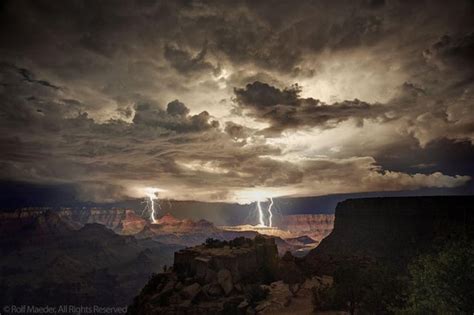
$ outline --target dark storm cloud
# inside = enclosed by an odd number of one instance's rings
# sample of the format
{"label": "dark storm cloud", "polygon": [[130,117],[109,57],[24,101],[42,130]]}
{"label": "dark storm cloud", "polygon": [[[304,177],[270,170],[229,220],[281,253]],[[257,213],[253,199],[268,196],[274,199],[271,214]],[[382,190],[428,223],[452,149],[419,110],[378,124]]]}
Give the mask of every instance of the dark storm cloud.
{"label": "dark storm cloud", "polygon": [[166,45],[164,51],[164,56],[168,62],[170,62],[171,66],[179,72],[183,74],[187,74],[195,72],[200,72],[205,71],[214,73],[218,73],[219,71],[218,67],[214,66],[209,62],[205,60],[206,55],[207,51],[207,42],[202,49],[197,55],[193,56],[187,51],[179,48],[174,45]]}
{"label": "dark storm cloud", "polygon": [[474,73],[474,33],[470,33],[463,36],[454,36],[446,35],[440,38],[440,40],[435,43],[429,48],[424,51],[423,54],[427,61],[435,65],[441,70],[454,70],[462,72],[460,73],[466,72],[472,76]]}
{"label": "dark storm cloud", "polygon": [[456,141],[445,139],[434,141],[430,143],[424,148],[419,147],[414,139],[410,141],[398,143],[397,144],[378,151],[375,157],[382,167],[387,169],[412,173],[421,171],[426,172],[433,172],[442,169],[447,175],[460,174],[474,174],[474,165],[472,162],[474,159],[474,147],[467,141]]}
{"label": "dark storm cloud", "polygon": [[208,130],[212,128],[217,128],[219,125],[218,121],[212,120],[208,112],[204,111],[196,115],[188,115],[189,109],[182,103],[177,100],[168,103],[166,111],[155,104],[150,104],[146,103],[142,104],[137,104],[135,107],[135,115],[132,122],[139,125],[141,124],[153,127],[163,128],[177,132],[196,132]]}
{"label": "dark storm cloud", "polygon": [[[31,83],[34,83],[42,85],[55,89],[59,89],[60,88],[54,85],[53,85],[47,81],[43,80],[35,80],[33,74],[29,71],[27,69],[21,68],[17,68],[18,72],[23,76],[24,80],[25,80]],[[9,66],[7,65],[6,65],[7,67]]]}
{"label": "dark storm cloud", "polygon": [[[405,30],[410,25],[438,28],[452,16],[462,10],[469,12],[469,2],[459,1],[457,6],[447,7],[441,2],[433,2],[429,7],[419,3],[405,3],[397,1],[388,1],[382,5],[380,1],[334,1],[329,4],[322,1],[301,1],[297,4],[281,1],[252,2],[244,1],[223,2],[207,1],[168,1],[147,3],[119,1],[115,3],[100,1],[85,4],[77,0],[62,4],[49,1],[15,1],[6,3],[3,11],[5,28],[4,35],[12,39],[12,45],[29,50],[53,44],[47,51],[55,53],[57,48],[68,50],[73,47],[55,47],[54,40],[61,39],[80,47],[110,58],[120,53],[135,53],[136,46],[146,49],[153,48],[162,53],[175,69],[181,72],[216,69],[205,57],[209,51],[224,55],[234,62],[251,62],[270,69],[280,69],[286,71],[295,67],[308,51],[318,52],[324,49],[337,50],[369,46],[391,39],[396,29]],[[13,30],[25,36],[33,45],[27,45],[14,36]],[[43,29],[34,31],[35,23],[42,23]],[[25,20],[18,16],[19,12],[32,19]],[[444,10],[445,15],[437,16],[439,10]],[[46,54],[37,58],[49,59]],[[34,36],[41,31],[42,37]],[[191,53],[189,47],[198,53]],[[418,31],[423,34],[424,29]]]}
{"label": "dark storm cloud", "polygon": [[249,84],[244,88],[236,88],[235,92],[237,104],[246,110],[248,115],[271,123],[269,130],[277,132],[292,128],[309,127],[334,128],[339,123],[349,119],[353,119],[357,120],[358,124],[362,124],[363,119],[374,118],[382,115],[387,110],[378,104],[373,105],[357,100],[340,102],[332,104],[328,104],[312,98],[301,98],[299,95],[301,91],[298,86],[294,86],[281,90],[265,83],[256,81],[256,82]]}
{"label": "dark storm cloud", "polygon": [[[111,199],[130,194],[129,188],[141,185],[155,185],[175,191],[174,198],[235,200],[235,193],[248,189],[275,189],[276,194],[318,194],[353,190],[413,189],[419,187],[452,187],[464,184],[472,173],[470,167],[449,168],[450,161],[461,164],[467,161],[449,155],[431,159],[427,155],[439,156],[444,149],[468,156],[474,139],[472,67],[473,4],[469,1],[444,2],[368,1],[148,1],[19,1],[4,1],[0,15],[0,148],[0,179],[55,183],[71,183],[80,186],[81,197]],[[464,148],[456,152],[454,143],[462,143]],[[410,154],[424,156],[411,160]]]}

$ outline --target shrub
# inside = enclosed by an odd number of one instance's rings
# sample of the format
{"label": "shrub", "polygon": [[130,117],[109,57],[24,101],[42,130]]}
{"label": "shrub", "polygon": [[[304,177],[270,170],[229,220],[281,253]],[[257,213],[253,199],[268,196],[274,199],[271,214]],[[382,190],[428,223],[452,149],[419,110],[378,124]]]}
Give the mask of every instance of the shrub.
{"label": "shrub", "polygon": [[472,241],[451,241],[442,246],[436,253],[422,255],[413,261],[409,267],[410,279],[408,290],[408,306],[399,313],[440,314],[474,314],[474,245]]}
{"label": "shrub", "polygon": [[402,291],[405,283],[399,277],[395,270],[387,265],[377,264],[364,265],[354,261],[346,261],[337,268],[334,274],[334,282],[332,286],[327,286],[313,289],[313,305],[316,310],[335,310],[346,311],[352,314],[358,313],[377,314],[388,314],[393,313],[392,309],[403,305]]}

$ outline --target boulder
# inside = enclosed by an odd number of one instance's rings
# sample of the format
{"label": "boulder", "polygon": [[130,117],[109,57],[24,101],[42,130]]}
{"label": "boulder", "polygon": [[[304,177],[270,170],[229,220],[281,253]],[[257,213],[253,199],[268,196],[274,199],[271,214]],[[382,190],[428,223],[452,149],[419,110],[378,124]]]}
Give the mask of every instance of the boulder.
{"label": "boulder", "polygon": [[216,283],[212,283],[205,286],[205,291],[209,297],[219,297],[223,295],[223,290],[222,290],[220,285]]}
{"label": "boulder", "polygon": [[185,300],[187,301],[183,301],[179,306],[181,308],[189,308],[191,305],[191,300]]}
{"label": "boulder", "polygon": [[197,283],[194,283],[182,289],[181,294],[182,297],[186,299],[193,300],[201,290],[201,286]]}
{"label": "boulder", "polygon": [[246,300],[243,301],[238,305],[238,309],[243,310],[245,310],[249,305],[248,301]]}
{"label": "boulder", "polygon": [[175,285],[175,289],[179,291],[180,290],[183,288],[183,283],[181,282],[179,282]]}
{"label": "boulder", "polygon": [[233,288],[233,286],[232,275],[230,271],[226,269],[221,269],[217,274],[217,279],[219,284],[222,288],[225,294],[225,295],[229,295]]}
{"label": "boulder", "polygon": [[248,315],[252,315],[256,314],[255,310],[251,307],[248,307],[245,314]]}
{"label": "boulder", "polygon": [[238,292],[242,292],[243,290],[242,285],[238,283],[234,285],[235,290]]}
{"label": "boulder", "polygon": [[176,284],[176,281],[172,279],[170,279],[165,285],[161,291],[162,295],[164,292],[165,294],[173,290]]}
{"label": "boulder", "polygon": [[211,269],[207,269],[206,271],[205,280],[204,278],[205,283],[212,283],[216,281],[217,279],[217,273],[213,270]]}
{"label": "boulder", "polygon": [[255,311],[260,312],[262,311],[270,305],[271,304],[267,301],[264,301],[258,305],[257,306],[255,309]]}

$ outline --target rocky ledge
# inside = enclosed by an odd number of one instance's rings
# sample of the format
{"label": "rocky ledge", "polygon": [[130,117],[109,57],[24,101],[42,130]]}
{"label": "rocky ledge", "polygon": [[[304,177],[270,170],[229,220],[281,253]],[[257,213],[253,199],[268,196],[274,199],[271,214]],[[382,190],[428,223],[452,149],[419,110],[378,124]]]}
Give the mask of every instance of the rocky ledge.
{"label": "rocky ledge", "polygon": [[269,292],[260,284],[268,284],[278,278],[279,261],[277,247],[273,238],[258,235],[253,240],[241,237],[230,241],[221,241],[208,239],[205,244],[175,252],[174,266],[165,272],[154,276],[129,308],[128,314],[234,314],[245,313],[248,308],[257,307],[256,302],[262,300]]}

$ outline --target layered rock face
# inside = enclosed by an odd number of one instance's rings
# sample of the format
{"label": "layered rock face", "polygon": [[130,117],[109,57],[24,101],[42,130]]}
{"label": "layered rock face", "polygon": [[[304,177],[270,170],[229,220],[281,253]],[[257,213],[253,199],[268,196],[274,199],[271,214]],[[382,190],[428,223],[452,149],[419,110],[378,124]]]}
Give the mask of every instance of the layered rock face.
{"label": "layered rock face", "polygon": [[289,231],[294,237],[298,237],[304,235],[306,235],[319,242],[324,238],[331,233],[334,223],[334,215],[324,214],[303,214],[299,215],[286,215],[282,217],[279,226],[281,229]]}
{"label": "layered rock face", "polygon": [[80,224],[97,223],[105,226],[110,229],[117,230],[121,225],[122,221],[126,219],[128,214],[130,214],[133,210],[123,209],[111,209],[91,208],[89,209],[80,209],[72,211],[69,215],[64,214],[60,213],[64,211],[64,210],[59,211],[60,215],[72,221],[82,223]]}
{"label": "layered rock face", "polygon": [[317,248],[313,249],[305,258],[306,263],[314,270],[326,271],[338,261],[351,258],[375,260],[380,259],[388,259],[402,263],[433,244],[437,239],[449,237],[473,237],[474,225],[474,197],[468,196],[440,196],[438,197],[411,197],[351,199],[339,203],[336,209],[334,229],[331,234],[324,239]]}
{"label": "layered rock face", "polygon": [[54,212],[65,221],[67,221],[74,227],[78,229],[86,224],[95,223],[103,225],[119,233],[126,234],[135,234],[141,231],[148,222],[136,214],[133,210],[127,209],[112,209],[90,208],[75,209],[67,208],[62,208],[58,210],[54,210],[49,208],[26,208],[20,209],[13,212],[0,213],[0,229],[9,229],[13,231],[17,227],[32,222],[38,217],[50,211]]}

